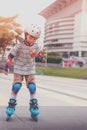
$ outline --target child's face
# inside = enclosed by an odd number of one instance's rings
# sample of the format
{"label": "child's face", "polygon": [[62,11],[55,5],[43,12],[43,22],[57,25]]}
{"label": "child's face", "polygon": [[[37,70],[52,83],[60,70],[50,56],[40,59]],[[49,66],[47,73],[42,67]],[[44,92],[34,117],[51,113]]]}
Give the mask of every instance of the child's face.
{"label": "child's face", "polygon": [[30,35],[27,35],[27,39],[26,39],[28,44],[31,46],[36,42],[37,38],[34,37]]}

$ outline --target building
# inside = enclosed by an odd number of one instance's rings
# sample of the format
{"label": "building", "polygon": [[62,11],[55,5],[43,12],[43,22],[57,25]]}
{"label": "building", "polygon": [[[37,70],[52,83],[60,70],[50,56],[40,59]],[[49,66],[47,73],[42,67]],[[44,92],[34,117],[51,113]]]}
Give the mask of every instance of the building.
{"label": "building", "polygon": [[43,16],[46,20],[45,25],[44,44],[45,44],[44,46],[46,47],[48,52],[58,52],[64,57],[68,57],[74,55],[72,56],[83,57],[87,57],[87,0],[57,0],[40,12],[39,15]]}

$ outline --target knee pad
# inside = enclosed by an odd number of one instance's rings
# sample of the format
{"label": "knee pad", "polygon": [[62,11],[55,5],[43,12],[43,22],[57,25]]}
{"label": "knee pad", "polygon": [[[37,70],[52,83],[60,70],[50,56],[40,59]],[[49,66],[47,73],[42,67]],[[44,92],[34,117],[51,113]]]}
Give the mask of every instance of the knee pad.
{"label": "knee pad", "polygon": [[36,92],[36,87],[35,83],[31,82],[32,83],[29,83],[27,87],[32,95],[33,94]]}
{"label": "knee pad", "polygon": [[18,82],[14,84],[12,88],[12,90],[14,93],[18,93],[18,92],[20,89],[22,85],[22,84]]}

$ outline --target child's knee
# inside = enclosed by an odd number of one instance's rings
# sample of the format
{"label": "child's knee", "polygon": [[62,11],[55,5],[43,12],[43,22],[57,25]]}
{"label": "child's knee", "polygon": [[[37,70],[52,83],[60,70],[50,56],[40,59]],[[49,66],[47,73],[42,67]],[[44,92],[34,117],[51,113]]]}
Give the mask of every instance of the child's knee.
{"label": "child's knee", "polygon": [[20,82],[16,82],[16,84],[15,82],[12,88],[12,92],[16,93],[16,95],[19,91],[22,85]]}
{"label": "child's knee", "polygon": [[33,94],[36,92],[36,84],[32,82],[31,82],[29,83],[28,83],[27,87],[32,95]]}

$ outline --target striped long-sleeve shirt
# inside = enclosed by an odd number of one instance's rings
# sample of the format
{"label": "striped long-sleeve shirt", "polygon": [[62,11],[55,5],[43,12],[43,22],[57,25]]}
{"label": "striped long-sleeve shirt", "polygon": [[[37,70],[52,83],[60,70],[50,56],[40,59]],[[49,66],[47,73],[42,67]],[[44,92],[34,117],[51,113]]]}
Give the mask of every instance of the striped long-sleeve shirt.
{"label": "striped long-sleeve shirt", "polygon": [[10,53],[13,55],[14,55],[14,73],[18,74],[25,75],[35,74],[35,58],[32,58],[29,52],[32,50],[37,54],[40,52],[40,48],[37,43],[33,44],[33,46],[28,46],[24,41],[20,43],[19,43],[14,47],[13,48]]}

